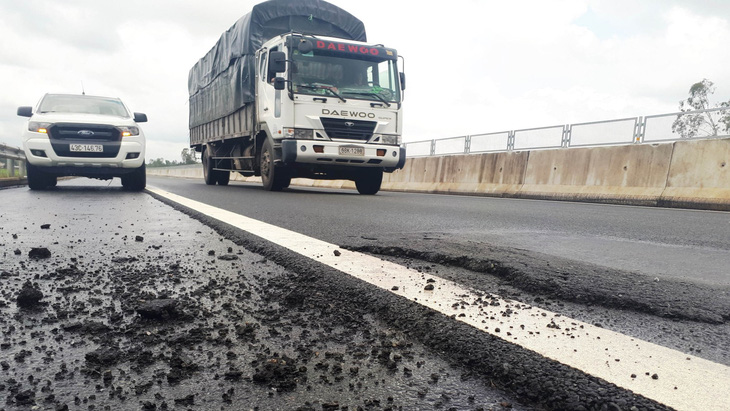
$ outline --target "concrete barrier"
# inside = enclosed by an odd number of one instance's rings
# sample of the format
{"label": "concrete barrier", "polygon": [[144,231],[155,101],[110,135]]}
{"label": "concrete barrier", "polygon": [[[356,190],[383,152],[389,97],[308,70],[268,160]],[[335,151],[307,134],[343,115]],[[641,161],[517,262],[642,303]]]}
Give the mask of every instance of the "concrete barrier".
{"label": "concrete barrier", "polygon": [[[384,176],[382,189],[393,191],[458,194],[610,203],[621,204],[709,209],[730,211],[730,138],[655,144],[642,144],[617,146],[526,151],[410,158],[403,169]],[[202,179],[202,165],[167,168],[148,168],[148,174],[176,176]],[[301,186],[355,189],[352,181],[296,179],[291,184]],[[234,173],[231,179],[239,181],[260,182],[260,177],[244,177]]]}
{"label": "concrete barrier", "polygon": [[723,210],[730,210],[730,139],[716,139],[712,140],[682,141],[674,142],[674,149],[667,181],[666,187],[659,200],[659,205],[663,206]]}
{"label": "concrete barrier", "polygon": [[672,144],[656,144],[654,145],[636,145],[532,151],[529,157],[524,183],[518,194],[520,198],[546,199],[644,205],[656,205],[665,187],[672,154]]}
{"label": "concrete barrier", "polygon": [[0,178],[0,187],[10,187],[27,185],[27,178],[23,177],[9,177],[7,178]]}
{"label": "concrete barrier", "polygon": [[482,154],[416,158],[407,160],[405,168],[384,176],[383,189],[395,191],[419,191],[433,193],[451,193],[492,196],[515,196],[522,184],[527,163],[528,152],[503,152]]}

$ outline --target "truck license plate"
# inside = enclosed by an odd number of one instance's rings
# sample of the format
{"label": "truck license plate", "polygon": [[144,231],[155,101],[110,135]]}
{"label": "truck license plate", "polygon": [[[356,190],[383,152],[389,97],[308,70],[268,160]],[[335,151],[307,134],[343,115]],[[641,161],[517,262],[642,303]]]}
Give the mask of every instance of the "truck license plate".
{"label": "truck license plate", "polygon": [[360,156],[364,156],[364,148],[362,147],[339,147],[339,154],[341,155]]}
{"label": "truck license plate", "polygon": [[91,144],[70,144],[70,151],[73,152],[103,152],[103,145]]}

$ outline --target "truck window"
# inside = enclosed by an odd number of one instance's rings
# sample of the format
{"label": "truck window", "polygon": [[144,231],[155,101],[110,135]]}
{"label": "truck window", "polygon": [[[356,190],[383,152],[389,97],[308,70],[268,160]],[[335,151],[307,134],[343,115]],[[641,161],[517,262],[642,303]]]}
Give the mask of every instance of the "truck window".
{"label": "truck window", "polygon": [[[268,68],[268,64],[265,66],[267,70],[266,80],[267,84],[274,86],[273,85],[273,80],[276,76],[277,72],[269,71]],[[269,50],[269,52],[267,56],[267,61],[270,60],[270,56],[271,52],[274,52],[279,50],[279,46],[276,46]]]}
{"label": "truck window", "polygon": [[295,48],[292,53],[291,73],[292,91],[299,94],[322,95],[332,96],[331,90],[336,92],[347,98],[366,100],[396,102],[400,101],[400,90],[397,84],[397,71],[396,60],[391,57],[360,53],[348,53],[337,50],[333,51],[329,50],[315,49],[311,52],[303,54]]}
{"label": "truck window", "polygon": [[266,53],[261,53],[260,60],[259,65],[260,63],[259,70],[259,77],[263,80],[261,81],[267,82],[267,72],[266,74],[268,63],[268,54]]}

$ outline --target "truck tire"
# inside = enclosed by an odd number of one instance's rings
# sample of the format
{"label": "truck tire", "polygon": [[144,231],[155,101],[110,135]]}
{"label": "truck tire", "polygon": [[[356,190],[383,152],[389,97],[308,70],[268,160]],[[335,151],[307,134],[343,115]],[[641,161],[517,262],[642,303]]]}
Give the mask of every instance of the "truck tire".
{"label": "truck tire", "polygon": [[383,173],[383,169],[364,169],[361,174],[356,177],[355,182],[356,187],[359,193],[365,195],[374,195],[380,190],[382,182]]}
{"label": "truck tire", "polygon": [[132,191],[142,191],[146,186],[146,167],[144,163],[140,167],[136,169],[132,172],[124,175],[121,177],[122,185],[125,190]]}
{"label": "truck tire", "polygon": [[204,178],[206,185],[215,185],[218,179],[217,176],[217,172],[213,168],[213,161],[210,154],[210,148],[206,147],[204,150],[202,157],[202,162]]}
{"label": "truck tire", "polygon": [[50,184],[49,178],[50,176],[39,168],[27,162],[27,175],[28,185],[31,190],[42,190],[47,188]]}
{"label": "truck tire", "polygon": [[269,140],[270,139],[266,139],[263,145],[260,158],[260,167],[262,180],[264,189],[268,191],[281,191],[283,188],[288,187],[291,181],[291,177],[283,167],[276,167],[274,162],[275,158],[274,149]]}

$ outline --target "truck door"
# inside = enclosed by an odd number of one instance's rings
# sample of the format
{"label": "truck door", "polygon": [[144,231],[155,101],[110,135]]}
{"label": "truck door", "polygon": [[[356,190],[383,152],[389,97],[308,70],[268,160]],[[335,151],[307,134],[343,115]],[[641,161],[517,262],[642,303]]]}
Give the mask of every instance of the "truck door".
{"label": "truck door", "polygon": [[[279,50],[278,46],[268,50],[263,48],[259,53],[259,63],[258,68],[259,85],[258,89],[259,99],[257,106],[257,115],[260,123],[264,123],[262,127],[275,124],[273,120],[275,117],[275,100],[276,90],[274,89],[273,80],[276,74],[269,71],[268,66],[270,52]],[[275,136],[278,130],[269,130],[271,136]]]}

